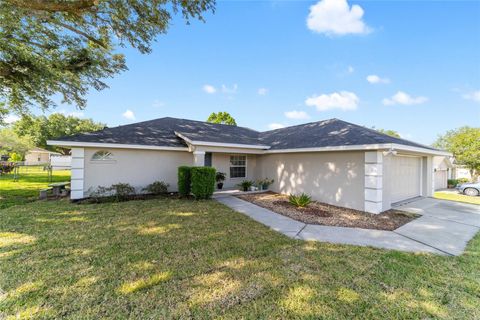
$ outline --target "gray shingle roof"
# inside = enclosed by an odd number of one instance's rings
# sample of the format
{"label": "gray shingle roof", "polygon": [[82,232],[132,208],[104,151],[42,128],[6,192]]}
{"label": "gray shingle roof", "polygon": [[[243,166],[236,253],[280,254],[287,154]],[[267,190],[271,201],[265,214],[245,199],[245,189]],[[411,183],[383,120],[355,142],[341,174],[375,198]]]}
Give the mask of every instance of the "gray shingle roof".
{"label": "gray shingle roof", "polygon": [[264,144],[271,146],[271,150],[303,148],[314,148],[319,147],[342,146],[380,144],[393,143],[422,148],[433,149],[433,148],[403,139],[393,137],[368,128],[337,119],[327,120],[309,123],[263,132],[259,135],[261,140]]}
{"label": "gray shingle roof", "polygon": [[263,132],[258,132],[249,128],[210,123],[198,121],[166,117],[158,119],[106,129],[91,133],[82,134],[55,139],[59,141],[67,141],[142,145],[176,147],[186,147],[186,143],[174,133],[177,132],[189,139],[195,141],[255,145],[268,145],[273,150],[322,147],[379,144],[392,143],[424,148],[435,150],[435,149],[410,141],[385,135],[377,131],[337,119],[333,119],[294,126]]}

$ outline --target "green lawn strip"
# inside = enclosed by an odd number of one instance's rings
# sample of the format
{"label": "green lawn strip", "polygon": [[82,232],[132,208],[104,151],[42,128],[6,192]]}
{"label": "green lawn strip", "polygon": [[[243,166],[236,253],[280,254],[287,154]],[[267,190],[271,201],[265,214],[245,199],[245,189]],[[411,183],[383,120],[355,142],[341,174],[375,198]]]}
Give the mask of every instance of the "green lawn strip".
{"label": "green lawn strip", "polygon": [[434,194],[434,198],[445,200],[448,200],[461,202],[473,204],[479,204],[480,206],[480,196],[472,197],[474,196],[469,196],[461,194],[446,192],[435,192]]}
{"label": "green lawn strip", "polygon": [[291,240],[216,202],[167,199],[97,204],[72,204],[65,200],[29,203],[0,210],[0,287],[6,293],[0,301],[0,309],[8,317],[27,315],[33,318],[193,318],[207,319],[217,317],[228,319],[249,318],[329,318],[333,319],[368,318],[480,318],[480,236],[474,237],[463,257],[453,257],[405,253],[361,247]]}
{"label": "green lawn strip", "polygon": [[0,209],[2,209],[15,205],[27,203],[38,199],[39,194],[39,190],[47,187],[50,183],[55,182],[70,181],[70,171],[63,170],[59,171],[53,171],[52,176],[52,182],[49,181],[47,171],[43,171],[42,167],[32,167],[34,168],[22,169],[18,181],[13,181],[13,174],[4,175],[0,176]]}

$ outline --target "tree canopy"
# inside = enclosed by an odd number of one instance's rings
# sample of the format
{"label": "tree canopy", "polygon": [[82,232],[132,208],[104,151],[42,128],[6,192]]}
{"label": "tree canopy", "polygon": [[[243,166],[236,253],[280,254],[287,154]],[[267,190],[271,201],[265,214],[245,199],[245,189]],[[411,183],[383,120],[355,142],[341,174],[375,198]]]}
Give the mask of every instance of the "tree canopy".
{"label": "tree canopy", "polygon": [[28,135],[24,135],[20,136],[16,134],[12,128],[7,127],[0,129],[0,155],[8,155],[12,153],[17,153],[23,157],[28,150],[35,146],[31,137]]}
{"label": "tree canopy", "polygon": [[99,91],[107,87],[105,79],[127,69],[124,56],[115,50],[119,47],[131,46],[142,53],[149,53],[153,42],[157,35],[166,33],[173,15],[180,11],[187,23],[192,19],[202,20],[205,12],[214,10],[215,0],[197,0],[193,1],[169,0],[29,0],[0,0],[0,89],[3,93],[0,97],[0,119],[9,112],[27,113],[33,105],[45,110],[55,105],[53,97],[60,97],[63,101],[84,109],[86,105],[86,94],[91,87]]}
{"label": "tree canopy", "polygon": [[394,137],[399,138],[401,138],[400,134],[396,131],[391,129],[374,129],[381,133]]}
{"label": "tree canopy", "polygon": [[13,124],[13,129],[16,134],[20,136],[30,136],[32,141],[35,146],[55,151],[64,153],[65,149],[52,146],[47,146],[46,141],[64,136],[68,136],[72,135],[100,130],[106,127],[106,124],[95,122],[91,119],[83,119],[58,113],[53,113],[49,117],[43,116],[36,117],[34,116],[25,116]]}
{"label": "tree canopy", "polygon": [[480,170],[480,128],[464,126],[457,129],[447,131],[444,135],[440,135],[434,143],[433,146],[437,148],[449,151],[453,154],[457,163],[467,166],[475,176]]}
{"label": "tree canopy", "polygon": [[216,112],[211,113],[207,120],[207,122],[219,124],[224,124],[237,126],[235,119],[227,112],[223,112],[219,111],[221,112],[215,113]]}

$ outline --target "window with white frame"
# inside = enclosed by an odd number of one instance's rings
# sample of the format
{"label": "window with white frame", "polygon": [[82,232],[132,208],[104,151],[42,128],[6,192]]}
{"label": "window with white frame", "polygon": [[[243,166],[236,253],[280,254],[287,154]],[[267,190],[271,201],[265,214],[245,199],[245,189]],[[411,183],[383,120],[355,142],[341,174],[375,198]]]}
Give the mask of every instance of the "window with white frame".
{"label": "window with white frame", "polygon": [[93,154],[91,160],[94,161],[109,161],[114,160],[113,154],[111,152],[103,150],[99,151],[98,151]]}
{"label": "window with white frame", "polygon": [[246,155],[231,155],[230,158],[230,178],[245,178],[246,176]]}

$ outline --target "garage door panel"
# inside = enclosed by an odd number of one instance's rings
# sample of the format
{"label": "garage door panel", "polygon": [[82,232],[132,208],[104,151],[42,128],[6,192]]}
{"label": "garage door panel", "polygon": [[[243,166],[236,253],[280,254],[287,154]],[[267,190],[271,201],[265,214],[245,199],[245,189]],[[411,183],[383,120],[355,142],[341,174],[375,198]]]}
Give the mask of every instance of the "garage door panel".
{"label": "garage door panel", "polygon": [[396,202],[411,198],[413,198],[421,195],[421,157],[393,156],[391,163],[391,194],[392,202]]}

